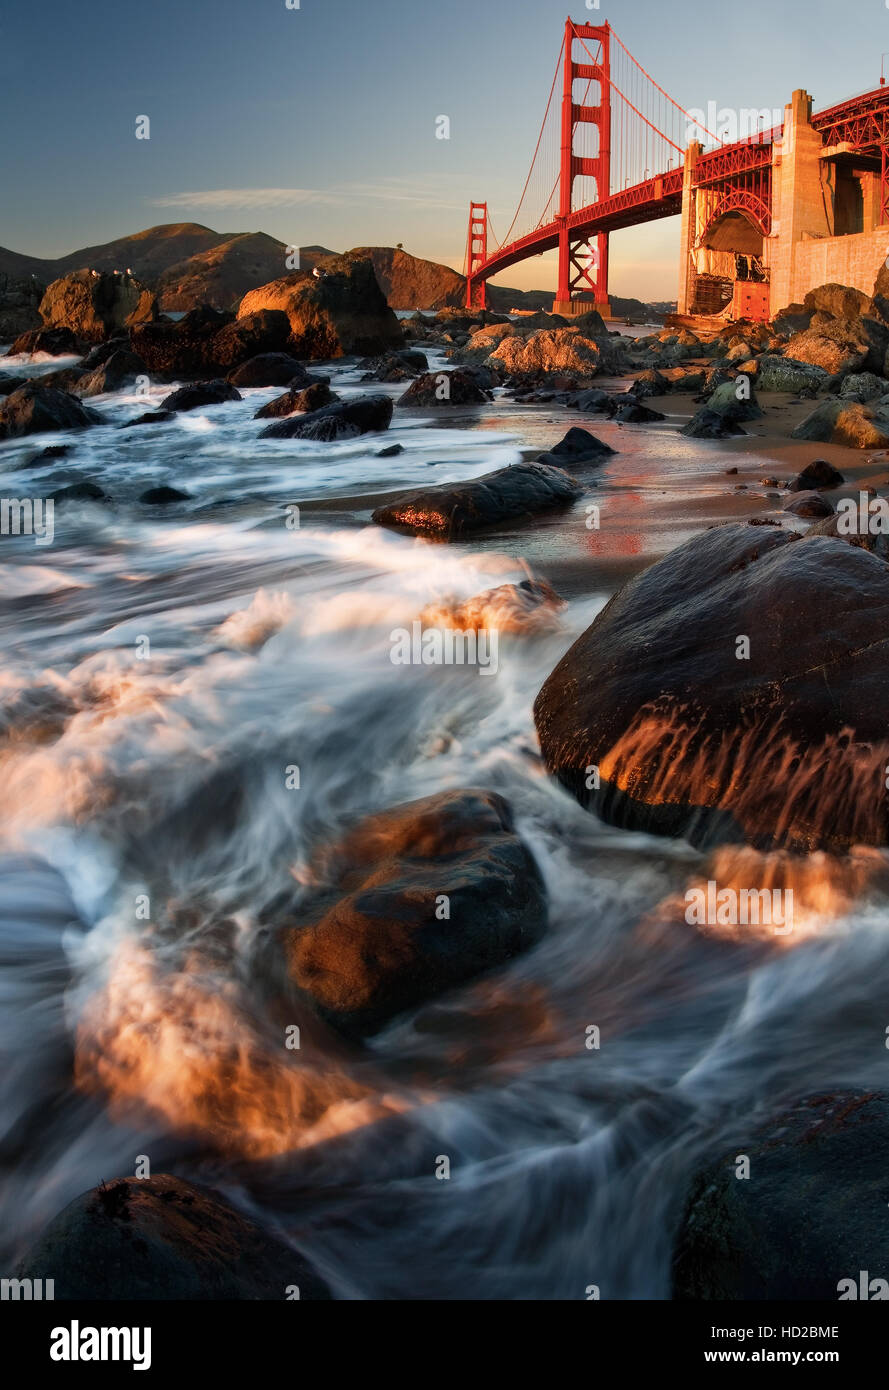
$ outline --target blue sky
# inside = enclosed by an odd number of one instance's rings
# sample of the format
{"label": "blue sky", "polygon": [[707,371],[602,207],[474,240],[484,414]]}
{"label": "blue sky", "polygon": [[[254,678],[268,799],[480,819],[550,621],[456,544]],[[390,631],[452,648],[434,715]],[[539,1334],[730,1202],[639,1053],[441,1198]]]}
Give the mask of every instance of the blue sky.
{"label": "blue sky", "polygon": [[[554,71],[569,0],[301,0],[298,11],[279,0],[91,0],[84,4],[7,0],[0,21],[0,84],[6,116],[0,151],[0,244],[35,255],[56,255],[161,222],[198,221],[221,231],[265,231],[291,244],[321,243],[339,251],[356,245],[404,243],[406,250],[461,267],[469,198],[487,198],[497,231],[508,227],[530,160]],[[807,87],[819,108],[879,83],[881,50],[889,50],[888,0],[748,0],[741,5],[684,0],[602,0],[598,10],[572,0],[572,18],[598,24],[607,18],[639,61],[685,107],[782,107],[795,87]],[[613,236],[611,290],[651,299],[675,295],[678,225],[675,219]],[[521,287],[553,285],[551,257],[516,266],[501,278]],[[451,119],[451,139],[435,139],[435,120],[444,113]],[[151,140],[135,140],[138,115],[151,118]]]}

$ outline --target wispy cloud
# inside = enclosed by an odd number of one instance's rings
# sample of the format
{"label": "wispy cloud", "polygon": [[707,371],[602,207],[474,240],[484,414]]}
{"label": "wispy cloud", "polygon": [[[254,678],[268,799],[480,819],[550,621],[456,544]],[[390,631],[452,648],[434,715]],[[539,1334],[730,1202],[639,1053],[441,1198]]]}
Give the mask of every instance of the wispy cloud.
{"label": "wispy cloud", "polygon": [[438,189],[418,189],[408,182],[395,179],[378,184],[356,182],[325,190],[297,188],[236,188],[188,191],[160,196],[146,200],[150,206],[170,208],[187,206],[214,209],[247,209],[321,205],[341,206],[356,198],[382,202],[402,202],[437,210],[464,211],[464,202],[445,201]]}
{"label": "wispy cloud", "polygon": [[310,204],[334,204],[342,201],[342,196],[314,189],[280,188],[255,188],[251,189],[223,189],[190,191],[153,198],[146,200],[153,206],[164,207],[192,206],[214,208],[237,208],[280,207]]}

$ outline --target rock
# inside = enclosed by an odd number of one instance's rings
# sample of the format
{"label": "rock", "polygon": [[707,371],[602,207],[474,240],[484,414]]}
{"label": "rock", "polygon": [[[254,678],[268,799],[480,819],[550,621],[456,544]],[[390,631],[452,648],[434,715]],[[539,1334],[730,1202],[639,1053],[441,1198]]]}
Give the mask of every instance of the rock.
{"label": "rock", "polygon": [[64,356],[78,354],[79,346],[76,337],[70,329],[62,327],[50,329],[44,328],[28,331],[19,336],[13,343],[7,355],[13,356],[43,353],[50,356]]}
{"label": "rock", "polygon": [[173,412],[184,412],[233,401],[240,401],[242,397],[236,388],[221,379],[182,387],[172,393],[161,402],[161,410]]}
{"label": "rock", "polygon": [[152,321],[157,317],[157,303],[151,291],[130,276],[99,272],[91,269],[80,269],[51,282],[38,308],[46,328],[67,328],[80,340],[91,343],[100,343],[113,336],[116,330]]}
{"label": "rock", "polygon": [[829,374],[855,372],[864,367],[870,355],[870,343],[863,329],[863,320],[859,319],[851,322],[844,320],[830,320],[818,327],[814,322],[809,329],[790,338],[787,345],[787,355],[797,361],[821,367]]}
{"label": "rock", "polygon": [[629,403],[618,411],[614,418],[617,423],[645,423],[664,420],[666,417],[663,413],[637,403]]}
{"label": "rock", "polygon": [[698,410],[688,423],[680,429],[679,433],[687,437],[713,439],[721,439],[745,434],[743,428],[732,420],[704,406]]}
{"label": "rock", "polygon": [[568,431],[561,441],[549,451],[538,456],[537,463],[568,469],[590,462],[599,462],[605,457],[615,453],[614,449],[599,439],[586,429],[575,427]]}
{"label": "rock", "polygon": [[718,414],[725,420],[736,422],[761,418],[765,415],[758,402],[755,391],[748,383],[743,386],[739,381],[729,381],[719,385],[708,395],[706,406],[710,412]]}
{"label": "rock", "polygon": [[797,492],[820,488],[832,489],[842,486],[845,480],[841,472],[828,462],[819,458],[805,467],[789,485],[790,492]]}
{"label": "rock", "polygon": [[861,403],[866,403],[880,398],[886,390],[887,382],[882,378],[877,376],[873,373],[851,373],[843,379],[839,392],[840,398],[845,400],[849,399]]}
{"label": "rock", "polygon": [[[614,825],[692,839],[696,845],[743,839],[761,848],[844,850],[850,843],[886,844],[889,812],[879,790],[889,747],[881,694],[889,677],[889,656],[882,641],[883,613],[889,617],[889,571],[873,554],[824,535],[799,538],[779,529],[733,525],[714,528],[686,542],[623,586],[561,661],[536,697],[535,717],[545,764],[574,795]],[[736,657],[738,636],[750,637],[750,660]],[[587,789],[589,767],[599,768],[600,788]]]}
{"label": "rock", "polygon": [[611,340],[596,341],[576,327],[537,331],[527,338],[517,335],[504,338],[490,356],[492,360],[501,363],[508,372],[516,376],[538,378],[557,373],[571,373],[583,379],[595,376],[605,364],[613,358],[614,350],[606,346]]}
{"label": "rock", "polygon": [[405,528],[415,533],[453,539],[467,531],[473,531],[544,511],[569,505],[583,492],[581,486],[560,468],[537,463],[523,463],[505,468],[466,482],[425,489],[374,510],[372,520],[381,525]]}
{"label": "rock", "polygon": [[[286,314],[277,310],[261,310],[226,324],[214,335],[210,347],[210,355],[214,369],[227,373],[260,358],[284,354],[290,338],[290,324]],[[298,362],[290,376],[265,383],[256,382],[252,384],[283,384],[304,369]],[[244,381],[235,384],[251,384]]]}
{"label": "rock", "polygon": [[785,340],[808,329],[815,312],[814,310],[806,310],[802,304],[792,304],[778,314],[774,319],[771,326],[775,335]]}
{"label": "rock", "polygon": [[[889,1099],[881,1093],[860,1091],[808,1097],[761,1126],[717,1160],[702,1168],[693,1180],[674,1253],[672,1297],[678,1300],[797,1300],[833,1302],[858,1290],[860,1271],[889,1279],[889,1240],[886,1233],[885,1153],[889,1135]],[[736,1159],[739,1151],[750,1157],[750,1180],[738,1181]]]}
{"label": "rock", "polygon": [[427,373],[415,378],[398,401],[399,408],[461,405],[485,403],[490,398],[467,368],[458,368],[453,370]]}
{"label": "rock", "polygon": [[804,299],[803,310],[815,313],[824,313],[835,318],[853,320],[859,318],[870,311],[871,301],[866,294],[856,289],[833,283],[829,283],[816,288],[807,293]]}
{"label": "rock", "polygon": [[215,340],[222,330],[232,322],[232,315],[221,312],[204,305],[187,313],[176,324],[165,321],[134,326],[130,334],[132,348],[145,362],[151,374],[166,380],[200,376],[220,370],[216,355]]}
{"label": "rock", "polygon": [[239,318],[263,309],[281,310],[288,315],[291,331],[291,346],[296,356],[305,359],[329,359],[351,354],[376,355],[401,345],[402,337],[398,321],[378,285],[372,260],[360,257],[327,257],[317,263],[321,279],[306,272],[298,272],[274,281],[245,295],[238,310]]}
{"label": "rock", "polygon": [[291,415],[296,412],[312,412],[337,401],[338,397],[330,388],[326,381],[314,381],[303,389],[295,387],[259,409],[254,415],[255,419],[278,418]]}
{"label": "rock", "polygon": [[82,398],[94,396],[123,389],[134,384],[137,377],[147,375],[146,364],[127,348],[113,353],[106,361],[81,377],[71,388],[72,393]]}
{"label": "rock", "polygon": [[500,634],[509,633],[525,636],[553,630],[557,624],[558,614],[565,606],[565,602],[545,580],[526,579],[517,584],[505,584],[466,599],[447,598],[426,606],[419,617],[424,628],[430,627],[479,632],[495,630]]}
{"label": "rock", "polygon": [[288,1286],[297,1285],[301,1300],[330,1298],[330,1291],[307,1261],[290,1245],[264,1231],[217,1192],[162,1173],[147,1179],[122,1178],[82,1194],[52,1220],[25,1256],[16,1275],[20,1278],[42,1278],[51,1270],[56,1300],[140,1300],[188,1301],[219,1300],[285,1300]]}
{"label": "rock", "polygon": [[391,422],[393,407],[391,399],[383,395],[367,395],[352,400],[336,402],[302,415],[281,419],[266,427],[259,437],[274,438],[301,438],[327,442],[357,437],[365,434],[387,430]]}
{"label": "rock", "polygon": [[759,369],[757,375],[757,389],[762,392],[773,392],[799,394],[815,394],[827,384],[829,374],[821,367],[775,355],[768,354],[759,359]]}
{"label": "rock", "polygon": [[116,353],[122,351],[128,351],[130,347],[129,334],[122,334],[92,347],[86,355],[81,360],[78,365],[84,373],[88,373],[103,365]]}
{"label": "rock", "polygon": [[889,412],[885,416],[869,406],[832,398],[824,401],[792,431],[792,438],[824,443],[842,444],[854,448],[874,448],[881,449],[889,447]]}
{"label": "rock", "polygon": [[46,287],[33,275],[17,276],[0,272],[0,342],[11,342],[27,331],[38,329],[41,323],[38,307]]}
{"label": "rock", "polygon": [[383,383],[397,383],[410,380],[428,369],[428,361],[425,354],[417,352],[400,352],[386,355],[368,362],[369,369],[362,378],[362,381],[375,381]]}
{"label": "rock", "polygon": [[88,428],[97,422],[95,416],[75,398],[57,388],[28,384],[10,394],[0,407],[0,439],[19,437],[36,433]]}
{"label": "rock", "polygon": [[829,516],[835,511],[832,504],[817,491],[802,491],[786,502],[783,509],[788,512],[801,517],[821,518]]}
{"label": "rock", "polygon": [[[285,266],[289,248],[283,243],[263,233],[244,233],[232,235],[209,233],[207,228],[198,229],[213,238],[213,244],[195,250],[189,255],[190,248],[172,264],[164,267],[155,282],[160,304],[166,312],[186,311],[204,304],[223,310],[234,310],[247,292],[268,282]],[[134,264],[132,257],[127,263]]]}
{"label": "rock", "polygon": [[602,412],[611,413],[610,406],[613,399],[611,393],[599,388],[593,388],[579,393],[575,402],[576,408],[585,413]]}
{"label": "rock", "polygon": [[165,505],[189,499],[191,495],[174,487],[162,485],[148,489],[140,495],[139,500],[142,504],[153,505]]}
{"label": "rock", "polygon": [[[275,945],[297,997],[308,998],[327,1021],[346,1034],[361,1036],[378,1031],[393,1018],[506,961],[541,940],[547,925],[546,893],[534,859],[516,832],[508,804],[497,794],[473,788],[442,793],[367,818],[344,839],[327,870],[328,889],[276,932]],[[442,892],[449,898],[449,920],[439,920],[436,910]]]}
{"label": "rock", "polygon": [[397,456],[404,453],[404,447],[400,444],[395,444],[378,451],[375,457],[380,458],[388,458]]}
{"label": "rock", "polygon": [[159,424],[168,422],[175,419],[175,413],[169,410],[158,410],[145,413],[119,426],[120,429],[128,429],[138,426]]}
{"label": "rock", "polygon": [[247,388],[292,385],[296,382],[308,383],[310,379],[305,367],[288,353],[261,353],[243,363],[228,375],[228,382],[237,387]]}
{"label": "rock", "polygon": [[112,499],[102,488],[88,480],[85,480],[57,489],[51,496],[54,503],[69,502],[93,502],[105,504],[110,503]]}

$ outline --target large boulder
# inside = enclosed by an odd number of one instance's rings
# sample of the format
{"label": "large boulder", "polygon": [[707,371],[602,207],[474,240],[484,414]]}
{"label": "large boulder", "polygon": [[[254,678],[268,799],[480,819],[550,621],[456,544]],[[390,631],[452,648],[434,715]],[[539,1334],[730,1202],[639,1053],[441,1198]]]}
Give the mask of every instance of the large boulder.
{"label": "large boulder", "polygon": [[758,846],[841,850],[853,843],[886,844],[889,825],[882,771],[889,759],[889,735],[884,714],[889,681],[889,656],[881,636],[889,610],[889,569],[874,555],[826,535],[798,537],[778,528],[734,525],[715,528],[688,541],[624,585],[563,658],[538,693],[534,712],[545,764],[574,795],[613,824],[709,843],[746,840]]}
{"label": "large boulder", "polygon": [[288,316],[291,333],[291,348],[296,356],[306,359],[330,359],[352,354],[373,355],[401,346],[403,340],[398,321],[379,287],[371,260],[354,256],[323,258],[317,266],[319,279],[313,273],[297,272],[247,293],[238,308],[239,319],[262,310],[280,310]]}
{"label": "large boulder", "polygon": [[369,433],[387,430],[392,420],[393,406],[391,398],[384,395],[366,395],[347,401],[337,401],[301,415],[277,420],[262,431],[260,437],[277,438],[300,438],[326,442],[352,438]]}
{"label": "large boulder", "polygon": [[539,331],[527,337],[516,335],[504,338],[491,354],[491,359],[502,364],[503,368],[513,376],[538,378],[550,375],[570,375],[585,379],[596,375],[614,354],[609,347],[610,339],[595,340],[575,326]]}
{"label": "large boulder", "polygon": [[791,514],[804,518],[825,518],[833,514],[834,508],[830,501],[822,496],[817,490],[805,490],[799,492],[784,504],[783,510]]}
{"label": "large boulder", "polygon": [[418,491],[374,510],[371,519],[382,525],[406,529],[418,534],[432,535],[444,539],[454,539],[462,534],[549,510],[570,505],[582,492],[582,487],[561,468],[538,463],[520,463],[462,483],[447,484]]}
{"label": "large boulder", "polygon": [[376,1032],[394,1017],[504,962],[540,940],[547,927],[547,906],[542,879],[532,855],[516,832],[509,806],[499,795],[483,790],[469,789],[442,793],[369,817],[346,837],[327,866],[325,890],[276,931],[273,950],[282,955],[286,977],[297,997],[308,998],[322,1016],[344,1033],[360,1035]]}
{"label": "large boulder", "polygon": [[399,407],[431,407],[485,403],[490,398],[469,369],[458,368],[450,371],[430,372],[415,378],[399,400]]}
{"label": "large boulder", "polygon": [[141,1300],[199,1301],[287,1300],[289,1287],[297,1286],[300,1299],[330,1299],[330,1291],[308,1261],[287,1243],[260,1228],[255,1221],[239,1212],[218,1192],[166,1174],[144,1179],[124,1178],[100,1186],[76,1198],[53,1219],[22,1259],[16,1278],[53,1278],[55,1300]]}
{"label": "large boulder", "polygon": [[790,337],[786,349],[787,356],[801,362],[821,367],[830,375],[859,371],[865,369],[881,372],[889,342],[889,329],[873,317],[864,315],[851,319],[831,318],[824,314],[816,314],[808,330]]}
{"label": "large boulder", "polygon": [[134,326],[130,335],[133,349],[146,363],[151,374],[166,379],[201,376],[217,370],[214,339],[233,319],[232,315],[205,305],[187,312],[179,322],[162,321]]}
{"label": "large boulder", "polygon": [[56,388],[27,384],[6,397],[0,410],[0,439],[14,438],[36,433],[87,428],[97,422],[95,415],[72,396]]}
{"label": "large boulder", "polygon": [[834,283],[829,283],[812,289],[805,295],[803,309],[815,313],[824,313],[836,318],[851,320],[859,318],[870,311],[871,300],[865,293],[850,287]]}
{"label": "large boulder", "polygon": [[[730,1151],[702,1168],[694,1178],[675,1247],[673,1267],[673,1298],[681,1300],[804,1300],[823,1303],[852,1298],[887,1297],[889,1290],[889,1233],[886,1221],[885,1157],[889,1136],[889,1096],[879,1093],[855,1092],[806,1098],[736,1142]],[[749,1177],[739,1177],[738,1158],[742,1154],[749,1159]]]}
{"label": "large boulder", "polygon": [[90,343],[100,343],[122,329],[141,323],[152,322],[157,316],[157,303],[151,291],[127,274],[105,273],[90,269],[81,269],[64,276],[49,285],[38,309],[46,328],[66,327],[80,340]]}
{"label": "large boulder", "polygon": [[889,447],[889,413],[883,415],[879,409],[852,401],[833,397],[825,400],[792,431],[792,438],[815,442],[839,444],[854,448],[872,448],[881,449]]}
{"label": "large boulder", "polygon": [[223,327],[214,336],[211,348],[213,365],[222,371],[230,371],[262,355],[282,353],[287,348],[290,335],[290,324],[286,314],[278,310],[262,310],[241,317]]}

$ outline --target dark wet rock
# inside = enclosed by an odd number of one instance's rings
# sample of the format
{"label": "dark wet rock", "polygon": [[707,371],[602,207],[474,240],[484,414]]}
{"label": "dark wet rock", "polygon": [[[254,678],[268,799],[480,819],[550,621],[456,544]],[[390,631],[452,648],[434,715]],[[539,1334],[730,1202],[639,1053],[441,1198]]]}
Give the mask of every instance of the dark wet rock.
{"label": "dark wet rock", "polygon": [[397,383],[410,380],[428,370],[428,361],[424,353],[402,351],[371,360],[366,364],[367,369],[361,381],[375,381],[383,383]]}
{"label": "dark wet rock", "polygon": [[[889,662],[882,635],[889,612],[889,571],[874,555],[825,535],[795,537],[788,531],[734,525],[715,528],[683,544],[622,587],[554,670],[536,698],[535,717],[545,764],[579,799],[612,823],[705,843],[745,839],[761,847],[842,850],[851,843],[885,844],[888,817],[880,773],[889,756],[884,704]],[[590,767],[600,768],[600,787],[587,788]],[[750,637],[749,659],[738,655],[740,636]],[[765,777],[762,769],[780,767],[787,771]]]}
{"label": "dark wet rock", "polygon": [[50,495],[55,503],[72,502],[92,502],[106,504],[112,500],[108,494],[98,485],[88,480],[85,480],[62,487]]}
{"label": "dark wet rock", "polygon": [[120,390],[133,385],[138,377],[147,375],[146,365],[138,356],[126,349],[122,349],[109,356],[104,362],[82,376],[71,388],[73,393],[83,398]]}
{"label": "dark wet rock", "polygon": [[176,418],[174,411],[160,409],[152,412],[147,412],[119,426],[120,429],[127,429],[139,426],[167,423]]}
{"label": "dark wet rock", "polygon": [[379,458],[388,458],[398,456],[404,452],[404,446],[400,444],[394,444],[379,451],[375,456]]}
{"label": "dark wet rock", "polygon": [[289,354],[276,352],[274,353],[262,353],[249,359],[229,374],[228,381],[236,387],[247,388],[277,386],[291,386],[298,381],[308,385],[310,379],[305,367]]}
{"label": "dark wet rock", "polygon": [[130,334],[132,348],[145,362],[150,373],[165,380],[204,376],[220,370],[216,359],[215,340],[222,330],[234,320],[232,315],[204,305],[187,313],[177,322],[162,321],[135,326]]}
{"label": "dark wet rock", "polygon": [[216,380],[182,387],[172,393],[161,402],[161,409],[172,412],[185,412],[200,408],[208,407],[242,399],[238,390],[224,380]]}
{"label": "dark wet rock", "polygon": [[372,519],[379,524],[446,539],[454,539],[462,534],[571,504],[582,492],[582,486],[561,469],[536,462],[514,465],[463,483],[449,484],[418,491],[375,510]]}
{"label": "dark wet rock", "polygon": [[832,514],[834,510],[832,504],[817,491],[801,491],[785,503],[783,510],[798,516],[806,518],[823,518]]}
{"label": "dark wet rock", "polygon": [[869,514],[865,528],[860,524],[850,525],[848,520],[839,508],[825,519],[814,522],[807,534],[807,538],[817,535],[834,536],[849,544],[865,549],[877,555],[884,561],[889,561],[889,532],[871,529]]}
{"label": "dark wet rock", "polygon": [[843,474],[830,463],[822,459],[817,459],[805,467],[789,484],[790,491],[797,492],[821,488],[831,489],[842,486],[845,480]]}
{"label": "dark wet rock", "polygon": [[84,372],[90,372],[103,365],[116,353],[120,351],[128,351],[130,347],[129,333],[108,339],[91,348],[78,364]]}
{"label": "dark wet rock", "polygon": [[369,433],[386,431],[391,423],[393,404],[390,398],[384,395],[368,395],[349,400],[335,402],[304,414],[275,421],[261,432],[260,437],[275,438],[300,438],[326,442],[352,438]]}
{"label": "dark wet rock", "polygon": [[55,1300],[232,1300],[286,1300],[288,1286],[298,1286],[300,1300],[330,1298],[330,1291],[306,1259],[289,1245],[269,1234],[215,1191],[163,1173],[149,1179],[123,1178],[100,1186],[78,1197],[52,1220],[22,1260],[17,1278],[41,1278],[52,1272]]}
{"label": "dark wet rock", "polygon": [[298,412],[311,412],[338,401],[338,397],[330,388],[326,381],[313,381],[304,387],[298,385],[260,408],[253,417],[257,419],[275,419],[288,416]]}
{"label": "dark wet rock", "polygon": [[66,393],[73,393],[75,388],[86,375],[80,366],[69,366],[23,380],[20,384],[30,386],[38,386],[43,389],[55,388]]}
{"label": "dark wet rock", "polygon": [[711,410],[705,406],[698,410],[688,423],[678,432],[686,437],[712,439],[722,439],[744,434],[745,432],[739,424],[717,412]]}
{"label": "dark wet rock", "polygon": [[574,403],[577,409],[584,413],[603,412],[608,412],[612,398],[612,394],[600,388],[592,388],[579,393]]}
{"label": "dark wet rock", "polygon": [[486,402],[489,398],[486,392],[478,383],[474,375],[467,368],[457,368],[452,370],[426,373],[414,379],[399,400],[399,407],[421,407],[477,404]]}
{"label": "dark wet rock", "polygon": [[738,422],[762,418],[765,413],[759,404],[755,392],[749,382],[744,382],[739,378],[722,383],[709,393],[706,404],[707,410],[720,415],[723,419]]}
{"label": "dark wet rock", "polygon": [[372,259],[359,255],[321,257],[316,266],[320,277],[301,271],[281,278],[245,294],[238,311],[239,319],[260,310],[275,310],[286,314],[290,324],[291,348],[300,359],[332,359],[352,354],[377,355],[402,345],[403,337],[398,319],[389,307],[376,279]]}
{"label": "dark wet rock", "polygon": [[20,388],[5,398],[0,409],[0,439],[18,437],[36,433],[87,428],[96,423],[96,417],[74,397],[56,388],[31,384]]}
{"label": "dark wet rock", "polygon": [[541,939],[547,927],[546,897],[541,876],[532,855],[516,833],[510,808],[500,795],[479,789],[462,789],[432,796],[368,817],[346,837],[326,865],[326,891],[275,932],[274,946],[297,998],[307,998],[329,1023],[345,1033],[359,1036],[376,1032],[393,1018],[482,973],[503,964]]}
{"label": "dark wet rock", "polygon": [[[240,316],[234,321],[223,326],[212,338],[210,354],[214,369],[222,373],[229,373],[257,358],[286,353],[290,337],[290,324],[286,314],[278,310],[261,310],[252,314]],[[237,385],[284,384],[289,378],[279,379],[265,383],[240,381]],[[291,376],[302,369],[298,366]]]}
{"label": "dark wet rock", "polygon": [[0,342],[11,342],[25,332],[40,327],[39,304],[45,291],[45,285],[33,275],[19,275],[0,272]]}
{"label": "dark wet rock", "polygon": [[162,485],[148,489],[140,495],[138,500],[142,503],[149,505],[166,505],[190,499],[190,494],[173,487]]}
{"label": "dark wet rock", "polygon": [[77,354],[79,350],[78,340],[70,328],[64,327],[49,328],[45,327],[28,331],[20,335],[13,343],[9,351],[8,356],[43,353],[50,356],[64,356]]}
{"label": "dark wet rock", "polygon": [[13,374],[0,372],[0,396],[9,395],[22,384],[22,377]]}
{"label": "dark wet rock", "polygon": [[815,442],[841,444],[855,448],[875,448],[880,449],[889,447],[889,411],[884,415],[879,408],[848,401],[831,398],[825,400],[793,430],[791,438]]}
{"label": "dark wet rock", "polygon": [[637,403],[630,403],[620,409],[614,417],[616,423],[646,423],[664,420],[666,418],[663,413]]}
{"label": "dark wet rock", "polygon": [[615,453],[614,449],[599,439],[586,429],[575,427],[568,431],[561,441],[549,451],[538,456],[537,462],[565,469],[570,469],[585,463],[600,461],[604,458]]}
{"label": "dark wet rock", "polygon": [[799,333],[805,332],[809,327],[813,316],[816,311],[812,309],[807,310],[802,304],[792,304],[778,314],[774,319],[771,326],[776,336],[786,340]]}
{"label": "dark wet rock", "polygon": [[[889,1137],[889,1097],[882,1093],[860,1091],[805,1098],[736,1142],[728,1153],[701,1169],[693,1180],[675,1247],[673,1266],[673,1298],[679,1300],[797,1300],[835,1302],[844,1297],[873,1298],[869,1278],[889,1280],[889,1238],[886,1224],[885,1155]],[[749,1158],[750,1178],[738,1178],[737,1156],[743,1154]],[[866,1271],[864,1293],[860,1287],[860,1272]]]}
{"label": "dark wet rock", "polygon": [[50,461],[57,458],[69,456],[71,452],[71,445],[56,445],[52,446],[48,446],[31,460],[32,464],[37,464]]}

